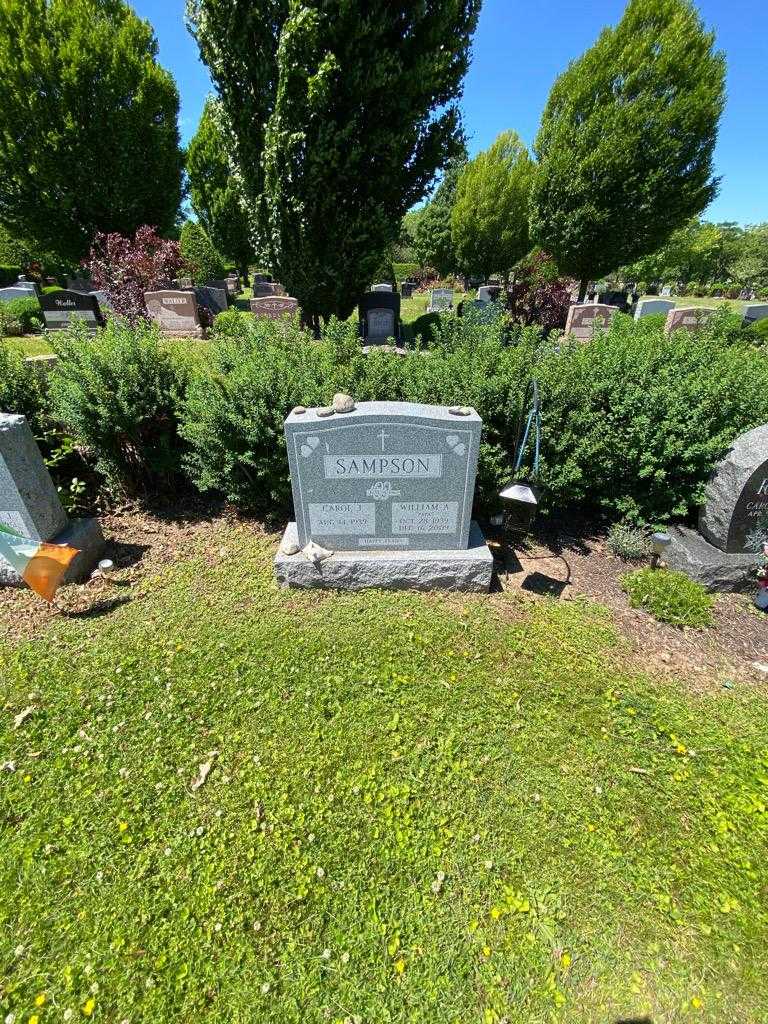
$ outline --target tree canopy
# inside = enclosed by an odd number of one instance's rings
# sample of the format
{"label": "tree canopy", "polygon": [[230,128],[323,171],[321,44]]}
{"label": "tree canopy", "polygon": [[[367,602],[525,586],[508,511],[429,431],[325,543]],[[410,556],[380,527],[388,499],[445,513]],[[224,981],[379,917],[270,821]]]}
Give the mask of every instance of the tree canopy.
{"label": "tree canopy", "polygon": [[193,221],[186,221],[182,227],[180,241],[180,252],[184,262],[191,272],[196,284],[205,284],[212,280],[222,279],[226,271],[223,258],[214,245],[201,225]]}
{"label": "tree canopy", "polygon": [[205,105],[198,128],[188,147],[187,162],[192,207],[199,221],[219,251],[236,262],[239,270],[247,282],[248,266],[253,254],[248,213],[239,169],[234,158],[234,142],[220,102],[210,96]]}
{"label": "tree canopy", "polygon": [[630,0],[618,26],[604,30],[594,45],[554,82],[534,148],[540,164],[533,191],[531,227],[533,238],[553,254],[562,270],[582,280],[582,289],[587,280],[660,248],[673,231],[701,212],[716,194],[719,180],[712,177],[712,156],[724,100],[725,58],[713,51],[714,35],[705,31],[691,0]]}
{"label": "tree canopy", "polygon": [[157,64],[157,44],[150,26],[120,0],[4,0],[0,6],[0,79],[3,83],[0,111],[0,221],[17,237],[74,262],[85,255],[97,231],[132,235],[140,225],[150,223],[163,232],[172,230],[180,203],[183,160],[177,126],[179,96],[171,75]]}
{"label": "tree canopy", "polygon": [[403,214],[424,195],[436,172],[461,150],[462,136],[457,100],[469,59],[471,37],[479,14],[480,0],[427,0],[419,4],[374,0],[315,0],[297,5],[245,0],[191,0],[187,10],[204,59],[208,64],[237,139],[239,164],[256,211],[260,245],[266,260],[310,317],[348,316],[385,253],[397,239]]}
{"label": "tree canopy", "polygon": [[507,131],[500,135],[488,150],[482,152],[466,165],[458,180],[451,221],[453,246],[459,268],[466,273],[487,277],[495,270],[507,275],[511,269],[530,249],[528,223],[530,191],[533,177],[534,165],[525,146],[515,132]]}
{"label": "tree canopy", "polygon": [[418,260],[421,264],[433,267],[444,276],[455,270],[457,265],[456,256],[451,233],[451,217],[459,178],[467,161],[466,148],[450,162],[434,195],[421,212],[414,229],[414,246]]}

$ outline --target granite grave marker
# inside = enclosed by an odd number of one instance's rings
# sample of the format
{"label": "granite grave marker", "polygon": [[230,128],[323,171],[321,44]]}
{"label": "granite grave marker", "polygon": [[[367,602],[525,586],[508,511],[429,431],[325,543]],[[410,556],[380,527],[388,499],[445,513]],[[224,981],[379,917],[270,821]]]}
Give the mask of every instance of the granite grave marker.
{"label": "granite grave marker", "polygon": [[359,304],[360,330],[365,344],[385,344],[390,337],[398,341],[400,336],[400,297],[399,293],[383,292],[373,292],[365,294]]}
{"label": "granite grave marker", "polygon": [[183,290],[161,290],[143,293],[149,317],[159,324],[162,332],[171,336],[184,336],[201,338],[203,333],[194,292]]}
{"label": "granite grave marker", "polygon": [[298,308],[298,300],[289,296],[275,296],[256,298],[249,300],[250,311],[256,316],[274,319],[279,319],[284,316],[291,316],[295,314]]}
{"label": "granite grave marker", "polygon": [[596,330],[607,328],[618,311],[617,307],[599,303],[571,304],[568,313],[565,331],[565,337],[571,335],[578,340],[589,341],[593,339]]}
{"label": "granite grave marker", "polygon": [[706,307],[678,307],[668,312],[664,330],[665,334],[669,334],[675,330],[682,329],[692,332],[698,330],[709,317],[714,313],[714,309]]}
{"label": "granite grave marker", "polygon": [[205,285],[203,286],[195,286],[194,291],[198,305],[203,307],[209,310],[213,316],[228,310],[228,302],[226,288],[221,289]]}
{"label": "granite grave marker", "polygon": [[675,308],[675,303],[671,300],[656,298],[640,299],[637,305],[634,318],[638,320],[644,317],[654,315],[666,315]]}
{"label": "granite grave marker", "polygon": [[768,317],[768,304],[749,304],[745,306],[743,321],[745,325],[750,325]]}
{"label": "granite grave marker", "polygon": [[83,321],[89,329],[94,332],[103,325],[103,318],[98,301],[93,294],[68,290],[62,290],[42,295],[39,300],[44,315],[45,325],[48,330],[64,330],[76,321]]}
{"label": "granite grave marker", "polygon": [[452,289],[432,289],[430,293],[429,304],[426,312],[434,312],[447,311],[452,310],[454,293]]}

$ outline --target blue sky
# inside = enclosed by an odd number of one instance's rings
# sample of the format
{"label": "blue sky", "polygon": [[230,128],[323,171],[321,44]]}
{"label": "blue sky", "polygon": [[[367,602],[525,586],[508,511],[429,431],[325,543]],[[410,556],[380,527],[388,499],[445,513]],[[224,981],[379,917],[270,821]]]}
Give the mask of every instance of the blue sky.
{"label": "blue sky", "polygon": [[[466,80],[462,105],[471,154],[488,146],[502,129],[514,128],[529,145],[533,141],[553,78],[594,41],[603,26],[617,22],[625,6],[622,0],[485,0],[474,44],[473,63]],[[706,213],[707,218],[751,223],[768,221],[768,20],[765,0],[698,0],[704,22],[716,32],[719,48],[725,51],[728,64],[727,101],[715,157],[716,173],[723,177],[720,194]],[[154,25],[160,47],[160,61],[174,73],[182,97],[181,129],[184,142],[194,133],[206,94],[212,89],[206,68],[200,63],[196,45],[183,24],[184,0],[132,0],[136,11]]]}

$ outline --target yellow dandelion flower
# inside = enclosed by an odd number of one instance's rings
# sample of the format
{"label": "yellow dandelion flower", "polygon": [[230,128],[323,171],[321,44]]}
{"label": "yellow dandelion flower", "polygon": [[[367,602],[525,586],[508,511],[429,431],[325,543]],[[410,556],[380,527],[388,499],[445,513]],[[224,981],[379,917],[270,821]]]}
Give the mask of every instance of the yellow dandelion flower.
{"label": "yellow dandelion flower", "polygon": [[702,1001],[698,996],[693,996],[690,1002],[692,1009],[700,1009],[703,1005]]}
{"label": "yellow dandelion flower", "polygon": [[572,959],[570,955],[565,951],[561,956],[561,963],[563,967],[567,969],[572,963]]}
{"label": "yellow dandelion flower", "polygon": [[491,953],[491,951],[490,947],[486,945],[482,948],[482,952],[483,956],[488,957],[490,957]]}
{"label": "yellow dandelion flower", "polygon": [[405,962],[402,958],[397,960],[394,964],[394,969],[398,975],[403,975],[405,968]]}
{"label": "yellow dandelion flower", "polygon": [[40,992],[36,997],[34,1002],[37,1007],[41,1007],[45,1004],[46,1000],[46,992]]}
{"label": "yellow dandelion flower", "polygon": [[39,1015],[35,1014],[32,1014],[28,1019],[28,1024],[39,1024]]}
{"label": "yellow dandelion flower", "polygon": [[92,996],[84,1003],[81,1009],[84,1016],[89,1017],[93,1014],[95,1007],[95,1000]]}
{"label": "yellow dandelion flower", "polygon": [[490,912],[491,917],[495,920],[499,919],[502,913],[501,908],[497,907],[493,907]]}
{"label": "yellow dandelion flower", "polygon": [[124,821],[120,821],[118,826],[120,833],[125,832],[128,828],[128,823]]}

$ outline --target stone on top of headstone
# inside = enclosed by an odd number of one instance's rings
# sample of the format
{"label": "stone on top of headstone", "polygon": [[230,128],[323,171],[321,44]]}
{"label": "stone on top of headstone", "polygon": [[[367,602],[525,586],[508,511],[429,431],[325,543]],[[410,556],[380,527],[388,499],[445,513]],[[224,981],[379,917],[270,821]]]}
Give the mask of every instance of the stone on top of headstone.
{"label": "stone on top of headstone", "polygon": [[669,311],[665,325],[665,334],[670,334],[673,330],[684,329],[692,332],[698,330],[709,317],[716,311],[712,308],[706,307],[678,307]]}
{"label": "stone on top of headstone", "polygon": [[279,319],[284,316],[292,316],[298,311],[298,301],[294,297],[273,295],[249,300],[250,312],[259,317],[267,317],[273,319]]}
{"label": "stone on top of headstone", "polygon": [[635,313],[635,320],[652,315],[662,315],[666,316],[675,306],[674,301],[657,298],[650,299],[642,299],[638,302]]}
{"label": "stone on top of headstone", "polygon": [[394,338],[396,342],[400,340],[400,297],[399,293],[383,292],[368,292],[361,298],[359,305],[360,329],[364,344],[385,344],[389,338]]}
{"label": "stone on top of headstone", "polygon": [[606,330],[613,318],[619,311],[617,307],[599,303],[571,304],[568,313],[565,331],[565,337],[570,335],[578,340],[587,341],[592,340],[597,329]]}
{"label": "stone on top of headstone", "polygon": [[758,555],[768,540],[768,423],[744,433],[737,438],[724,458],[715,468],[708,482],[699,518],[699,530],[710,543],[728,553],[753,554]]}
{"label": "stone on top of headstone", "polygon": [[393,292],[393,288],[391,284],[387,283],[379,283],[371,286],[370,292]]}
{"label": "stone on top of headstone", "polygon": [[67,328],[76,321],[83,321],[90,330],[95,331],[104,323],[98,301],[93,294],[68,290],[62,290],[42,295],[39,300],[44,315],[45,325],[48,330],[62,330]]}
{"label": "stone on top of headstone", "polygon": [[143,293],[148,314],[152,320],[158,323],[163,333],[173,336],[203,337],[203,331],[200,321],[195,293],[191,291],[181,290],[157,290],[159,291]]}
{"label": "stone on top of headstone", "polygon": [[761,304],[749,304],[745,306],[743,320],[743,324],[748,325],[755,323],[768,317],[768,304],[763,303]]}
{"label": "stone on top of headstone", "polygon": [[[24,415],[0,414],[0,522],[21,535],[36,541],[70,545],[81,551],[69,567],[64,580],[77,580],[88,576],[103,549],[104,541],[98,522],[94,519],[69,522],[31,430]],[[0,584],[17,586],[21,581],[18,575],[4,560],[0,559]]]}
{"label": "stone on top of headstone", "polygon": [[227,311],[229,307],[226,290],[205,285],[203,286],[195,286],[194,291],[198,305],[208,309],[214,316],[220,313]]}
{"label": "stone on top of headstone", "polygon": [[311,542],[333,553],[315,565],[302,554],[277,554],[276,565],[277,578],[287,585],[360,589],[364,587],[487,590],[491,583],[492,557],[477,526],[471,517],[482,422],[474,409],[459,418],[444,407],[410,403],[360,402],[349,412],[320,417],[316,408],[288,416],[285,427],[296,518],[286,532],[286,550],[304,549]]}
{"label": "stone on top of headstone", "polygon": [[440,288],[431,290],[427,312],[433,312],[448,311],[452,309],[454,296],[453,289],[443,289]]}

